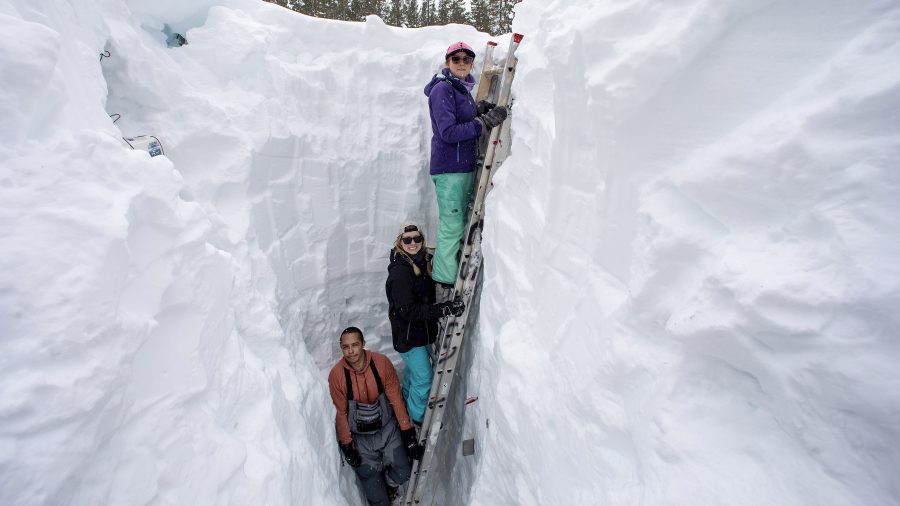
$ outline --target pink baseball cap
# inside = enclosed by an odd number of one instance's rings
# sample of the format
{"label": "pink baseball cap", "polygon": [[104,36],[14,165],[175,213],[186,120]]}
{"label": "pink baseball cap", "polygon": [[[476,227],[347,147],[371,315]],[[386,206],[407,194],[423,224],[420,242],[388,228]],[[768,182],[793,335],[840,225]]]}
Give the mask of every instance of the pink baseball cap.
{"label": "pink baseball cap", "polygon": [[472,48],[467,44],[461,41],[451,44],[447,49],[445,55],[445,59],[454,53],[462,51],[474,58],[476,57],[476,54]]}

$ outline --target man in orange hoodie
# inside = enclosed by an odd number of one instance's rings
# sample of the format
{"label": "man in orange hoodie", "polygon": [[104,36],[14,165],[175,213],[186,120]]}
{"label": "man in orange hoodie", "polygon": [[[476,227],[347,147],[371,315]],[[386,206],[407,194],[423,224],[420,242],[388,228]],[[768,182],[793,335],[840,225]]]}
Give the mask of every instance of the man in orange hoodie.
{"label": "man in orange hoodie", "polygon": [[336,428],[339,444],[345,460],[356,472],[363,485],[368,504],[372,506],[388,506],[398,487],[409,480],[411,469],[410,459],[420,459],[425,449],[418,443],[415,429],[411,423],[403,400],[399,381],[393,365],[385,355],[364,349],[365,342],[362,331],[355,327],[349,327],[341,333],[340,340],[342,359],[333,367],[328,376],[329,388],[336,411]]}

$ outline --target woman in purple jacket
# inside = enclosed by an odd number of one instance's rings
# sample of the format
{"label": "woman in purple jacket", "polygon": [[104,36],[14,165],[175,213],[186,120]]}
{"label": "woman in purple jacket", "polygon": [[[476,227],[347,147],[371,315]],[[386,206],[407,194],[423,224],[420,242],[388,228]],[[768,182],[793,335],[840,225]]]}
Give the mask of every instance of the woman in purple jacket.
{"label": "woman in purple jacket", "polygon": [[455,284],[458,267],[458,253],[465,228],[466,212],[471,198],[478,153],[478,137],[504,121],[507,115],[506,107],[495,107],[487,103],[476,104],[471,94],[476,82],[471,72],[476,54],[470,46],[463,42],[457,42],[449,46],[445,54],[445,67],[429,82],[424,91],[428,98],[433,135],[431,145],[430,173],[435,185],[439,215],[436,250],[434,254],[432,278],[446,288],[451,288]]}

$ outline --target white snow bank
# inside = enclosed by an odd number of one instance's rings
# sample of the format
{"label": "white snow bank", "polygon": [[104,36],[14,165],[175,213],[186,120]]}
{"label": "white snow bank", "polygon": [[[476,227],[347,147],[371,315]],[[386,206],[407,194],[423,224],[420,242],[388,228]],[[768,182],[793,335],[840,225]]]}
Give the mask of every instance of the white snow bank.
{"label": "white snow bank", "polygon": [[[169,161],[127,149],[104,109],[107,89],[98,56],[114,32],[120,41],[104,64],[134,56],[140,62],[164,57],[163,49],[155,46],[114,3],[94,6],[46,5],[36,8],[5,3],[3,23],[14,28],[15,38],[4,37],[2,55],[5,127],[12,133],[2,144],[2,290],[2,435],[0,503],[9,504],[129,504],[202,502],[280,502],[289,497],[336,497],[331,472],[302,448],[329,447],[312,424],[303,423],[298,408],[318,409],[327,399],[310,377],[297,379],[279,326],[264,292],[253,289],[245,245],[233,240],[220,218],[185,196],[191,191]],[[303,469],[311,480],[301,485],[290,481],[290,473]],[[128,119],[142,116],[141,110],[118,110]],[[304,393],[299,386],[304,378],[310,386]],[[298,361],[313,364],[308,356],[299,355]]]}
{"label": "white snow bank", "polygon": [[527,35],[520,56],[512,156],[499,174],[488,210],[485,290],[482,305],[479,402],[481,466],[472,504],[772,504],[897,505],[900,497],[895,477],[900,467],[900,389],[897,306],[900,301],[900,203],[900,179],[895,168],[900,150],[900,43],[900,9],[892,2],[627,2],[525,2],[518,9],[514,29]]}

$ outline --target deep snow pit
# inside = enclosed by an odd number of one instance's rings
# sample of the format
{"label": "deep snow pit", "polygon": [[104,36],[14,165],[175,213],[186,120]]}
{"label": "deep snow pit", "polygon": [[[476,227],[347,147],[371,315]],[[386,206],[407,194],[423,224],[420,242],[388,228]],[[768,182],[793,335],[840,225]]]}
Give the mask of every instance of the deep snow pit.
{"label": "deep snow pit", "polygon": [[[900,121],[900,9],[895,1],[526,0],[518,6],[514,30],[525,34],[514,90],[513,148],[488,199],[483,293],[467,371],[470,403],[457,437],[475,440],[475,455],[443,463],[454,470],[434,483],[444,505],[777,505],[899,506],[899,353],[900,257]],[[325,372],[338,356],[335,337],[347,325],[363,326],[372,348],[390,352],[383,287],[390,244],[406,217],[434,227],[433,190],[426,168],[430,130],[423,88],[452,40],[483,47],[488,37],[461,25],[409,30],[386,27],[377,17],[355,24],[308,18],[259,0],[41,2],[0,0],[0,375],[0,505],[363,504],[354,476],[339,462]],[[163,158],[128,149],[121,137],[157,134],[167,151]],[[169,50],[162,31],[167,24],[190,42]]]}
{"label": "deep snow pit", "polygon": [[[365,330],[369,347],[391,355],[402,372],[402,365],[391,347],[384,289],[389,248],[403,219],[417,219],[428,231],[435,222],[432,184],[427,172],[428,114],[421,90],[439,61],[446,37],[474,39],[471,29],[455,28],[469,35],[419,33],[414,41],[394,42],[402,32],[388,29],[375,17],[365,24],[342,25],[341,48],[315,35],[316,30],[334,31],[335,25],[254,4],[257,16],[272,16],[267,25],[249,20],[246,12],[212,8],[207,24],[189,32],[190,45],[165,51],[160,43],[145,57],[123,59],[105,71],[110,90],[107,107],[125,111],[119,128],[161,132],[174,167],[185,180],[181,196],[201,206],[212,222],[214,248],[229,254],[240,273],[235,288],[248,293],[231,306],[243,353],[253,353],[262,368],[278,375],[299,378],[276,383],[271,402],[276,406],[282,388],[289,407],[299,402],[299,416],[309,421],[299,424],[295,415],[276,408],[275,422],[286,440],[273,445],[304,453],[310,465],[327,466],[327,477],[316,485],[332,488],[353,502],[360,498],[350,470],[338,466],[333,440],[333,411],[325,387],[325,373],[339,356],[336,334],[350,324]],[[228,59],[221,59],[221,44],[238,33],[264,44],[234,47]],[[416,51],[390,56],[390,66],[383,66],[385,45]],[[296,447],[296,432],[313,441],[316,452]],[[290,487],[283,491],[295,500],[318,492]],[[357,38],[371,39],[372,54],[356,50]],[[451,503],[464,502],[465,487],[446,496]]]}

